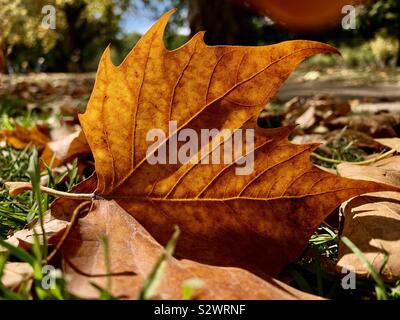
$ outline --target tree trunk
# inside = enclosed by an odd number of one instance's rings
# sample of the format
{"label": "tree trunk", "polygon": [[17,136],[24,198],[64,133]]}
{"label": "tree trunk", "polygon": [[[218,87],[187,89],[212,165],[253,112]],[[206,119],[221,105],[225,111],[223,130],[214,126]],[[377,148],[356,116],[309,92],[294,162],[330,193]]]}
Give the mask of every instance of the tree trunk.
{"label": "tree trunk", "polygon": [[231,0],[220,0],[216,1],[204,0],[188,0],[188,15],[192,36],[199,31],[206,31],[205,40],[207,44],[214,45],[256,45],[257,39],[252,23],[251,19],[253,15],[247,8],[237,5]]}
{"label": "tree trunk", "polygon": [[[399,47],[397,54],[396,67],[400,67],[400,49]],[[399,42],[399,46],[400,44],[400,40],[398,40]]]}
{"label": "tree trunk", "polygon": [[65,4],[63,9],[67,23],[69,44],[69,48],[71,56],[70,57],[72,64],[73,64],[69,71],[79,72],[83,72],[83,64],[81,52],[81,46],[80,35],[78,29],[78,23],[81,15],[86,7],[86,2],[82,1],[76,1],[70,4],[68,3]]}
{"label": "tree trunk", "polygon": [[0,74],[2,74],[6,73],[6,67],[7,63],[6,60],[6,56],[3,51],[1,47],[0,48]]}
{"label": "tree trunk", "polygon": [[4,42],[0,43],[0,74],[8,74],[8,69],[9,71],[8,64],[8,49],[7,51],[8,46],[6,41],[2,41]]}

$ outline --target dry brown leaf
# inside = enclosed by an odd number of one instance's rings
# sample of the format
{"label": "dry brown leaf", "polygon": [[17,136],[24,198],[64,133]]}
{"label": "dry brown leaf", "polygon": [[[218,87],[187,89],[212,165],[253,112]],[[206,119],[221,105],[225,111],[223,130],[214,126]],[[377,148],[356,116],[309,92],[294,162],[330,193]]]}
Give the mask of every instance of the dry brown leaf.
{"label": "dry brown leaf", "polygon": [[[400,278],[400,254],[399,250],[400,242],[400,192],[380,192],[378,193],[371,193],[357,197],[343,204],[341,210],[344,216],[344,226],[342,234],[350,239],[365,255],[377,271],[381,268],[385,256],[385,252],[389,254],[389,259],[385,267],[382,272],[383,279],[387,281],[392,282]],[[385,183],[400,186],[400,157],[393,157],[379,162],[372,166],[361,166],[346,164],[340,164],[338,167],[339,174],[348,177],[357,178],[361,178]],[[353,266],[360,277],[370,277],[368,269],[364,266],[355,254],[346,246],[342,243],[339,244],[339,260],[337,266],[339,270],[345,266]]]}
{"label": "dry brown leaf", "polygon": [[19,149],[23,149],[29,145],[34,145],[42,149],[47,143],[49,139],[45,134],[36,127],[30,128],[26,128],[16,125],[15,130],[7,130],[5,129],[0,131],[0,140],[5,140],[8,144],[14,148]]}
{"label": "dry brown leaf", "polygon": [[49,142],[46,146],[41,155],[42,160],[47,164],[53,167],[57,167],[64,163],[71,161],[76,158],[84,157],[92,154],[86,139],[85,135],[82,130],[79,130],[59,140]]}
{"label": "dry brown leaf", "polygon": [[[43,242],[41,225],[34,220],[31,224],[32,227],[27,228],[16,232],[10,237],[6,241],[14,246],[21,247],[25,249],[30,249],[34,242],[35,233],[38,237],[39,242]],[[69,222],[65,220],[55,219],[51,214],[49,210],[44,216],[44,228],[47,239],[49,245],[56,245],[59,241],[66,229],[69,224]]]}
{"label": "dry brown leaf", "polygon": [[[107,275],[105,251],[100,237],[106,236],[109,244],[109,261],[112,273],[135,272],[134,276],[116,276],[112,277],[111,292],[116,297],[133,299],[138,298],[141,287],[147,277],[151,272],[162,253],[163,249],[140,224],[114,201],[102,201],[94,201],[92,211],[85,217],[79,220],[78,225],[74,227],[67,243],[63,249],[64,258],[68,258],[68,263],[64,262],[64,270],[68,273],[70,281],[68,287],[71,292],[81,297],[90,298],[97,298],[99,293],[90,283],[94,283],[103,288],[107,288],[107,277],[102,275]],[[186,260],[178,260],[172,257],[167,260],[166,268],[155,294],[156,297],[164,299],[182,299],[182,289],[185,281],[195,278],[200,279],[204,284],[196,290],[193,298],[200,299],[318,299],[318,297],[298,291],[279,281],[269,278],[263,280],[242,269],[215,267]],[[96,277],[88,277],[82,274],[98,275]]]}
{"label": "dry brown leaf", "polygon": [[363,132],[375,138],[380,138],[397,137],[399,134],[400,117],[400,113],[387,113],[389,114],[367,115],[356,115],[345,117],[340,117],[334,120],[327,124],[330,129],[338,129],[342,128],[346,126],[350,129],[357,131]]}
{"label": "dry brown leaf", "polygon": [[76,133],[76,132],[81,130],[80,126],[78,125],[70,125],[66,123],[65,122],[63,117],[61,120],[59,120],[53,116],[54,117],[49,119],[50,123],[54,122],[58,124],[56,127],[52,128],[49,132],[49,134],[51,141],[58,141],[63,139],[72,134]]}
{"label": "dry brown leaf", "polygon": [[379,143],[392,149],[396,150],[396,152],[400,153],[400,138],[383,138],[381,139],[375,139],[375,141]]}
{"label": "dry brown leaf", "polygon": [[[167,13],[147,32],[120,66],[116,67],[111,62],[108,48],[101,59],[94,90],[85,113],[79,117],[95,159],[96,175],[79,187],[108,200],[114,200],[144,226],[157,241],[164,245],[168,240],[176,224],[182,229],[182,235],[177,247],[177,256],[215,265],[242,267],[263,276],[276,274],[290,262],[298,258],[312,233],[331,212],[344,201],[362,193],[396,189],[391,187],[371,182],[350,180],[331,175],[313,166],[308,159],[315,145],[293,145],[286,138],[292,128],[261,130],[256,127],[256,119],[264,106],[295,67],[305,58],[321,52],[337,52],[334,48],[324,44],[306,41],[292,41],[270,46],[252,47],[207,46],[203,41],[203,33],[198,34],[182,48],[174,51],[165,50],[163,40],[164,30],[171,13]],[[147,160],[147,149],[154,142],[145,142],[148,131],[155,128],[168,132],[169,119],[177,121],[179,132],[183,128],[190,128],[198,132],[202,128],[232,129],[255,129],[254,172],[249,175],[236,176],[235,164],[179,164],[151,165]],[[67,215],[71,213],[71,202],[61,201],[52,206],[54,210]]]}
{"label": "dry brown leaf", "polygon": [[332,144],[333,146],[343,144],[343,140],[347,142],[347,144],[351,143],[351,145],[358,148],[363,150],[368,151],[368,154],[375,152],[379,153],[383,149],[383,145],[379,143],[368,135],[367,134],[349,129],[344,130],[343,129],[331,131],[325,135],[326,143],[328,144]]}
{"label": "dry brown leaf", "polygon": [[[345,222],[342,235],[348,237],[363,253],[377,271],[382,267],[385,257],[385,253],[389,254],[389,259],[381,274],[382,278],[386,281],[393,282],[400,279],[400,192],[379,192],[377,193],[371,193],[357,197],[344,204],[341,209],[345,218]],[[352,266],[360,277],[371,277],[368,270],[354,253],[344,244],[340,242],[339,249],[339,260],[337,264],[338,270],[346,266]]]}
{"label": "dry brown leaf", "polygon": [[326,141],[323,134],[307,134],[305,135],[296,135],[291,141],[292,143],[297,144],[315,143],[319,143],[324,144]]}
{"label": "dry brown leaf", "polygon": [[15,197],[20,194],[26,191],[32,190],[32,184],[28,182],[6,182],[5,185],[7,188],[10,196]]}
{"label": "dry brown leaf", "polygon": [[33,273],[33,269],[28,263],[22,262],[7,262],[5,265],[3,277],[1,279],[1,283],[7,288],[12,289],[16,289],[23,281],[27,281],[31,277]]}
{"label": "dry brown leaf", "polygon": [[[17,247],[19,246],[19,242],[18,239],[14,238],[15,237],[11,237],[5,240],[5,241],[12,245]],[[10,251],[4,247],[0,246],[0,254],[4,253],[8,253]]]}
{"label": "dry brown leaf", "polygon": [[300,128],[306,130],[310,128],[315,125],[316,121],[315,111],[316,113],[316,111],[314,106],[310,106],[299,118],[298,117],[295,123],[299,125]]}
{"label": "dry brown leaf", "polygon": [[351,108],[349,103],[345,101],[342,101],[330,96],[324,97],[320,97],[316,96],[308,99],[293,98],[284,105],[284,114],[285,118],[282,124],[289,125],[295,123],[301,125],[295,130],[304,133],[304,132],[311,133],[324,133],[328,130],[325,128],[322,132],[320,128],[324,128],[324,124],[333,120],[350,112]]}
{"label": "dry brown leaf", "polygon": [[379,161],[373,165],[365,166],[355,165],[347,163],[342,163],[337,166],[337,170],[340,176],[353,179],[359,179],[373,181],[388,184],[395,186],[400,186],[400,156],[395,156],[397,157],[393,157]]}

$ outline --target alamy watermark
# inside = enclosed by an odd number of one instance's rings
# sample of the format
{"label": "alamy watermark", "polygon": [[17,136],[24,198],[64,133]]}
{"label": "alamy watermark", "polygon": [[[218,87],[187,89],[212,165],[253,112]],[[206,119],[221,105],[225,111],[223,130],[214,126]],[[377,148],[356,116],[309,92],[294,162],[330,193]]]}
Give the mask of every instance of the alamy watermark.
{"label": "alamy watermark", "polygon": [[[147,162],[153,165],[160,164],[218,164],[222,163],[227,164],[236,164],[235,175],[250,175],[254,170],[254,129],[238,129],[233,131],[228,129],[219,130],[217,129],[200,129],[200,137],[198,132],[193,129],[187,128],[180,130],[178,134],[177,121],[169,121],[169,136],[162,129],[152,129],[148,131],[146,138],[146,142],[155,142],[147,148]],[[165,140],[170,137],[167,144]]]}
{"label": "alamy watermark", "polygon": [[356,8],[352,5],[346,5],[342,7],[342,14],[346,14],[345,15],[342,19],[342,28],[345,30],[352,30],[356,29],[357,25],[357,12]]}
{"label": "alamy watermark", "polygon": [[343,267],[341,271],[342,274],[346,274],[341,280],[341,285],[344,290],[352,290],[356,289],[356,270],[353,266],[347,265]]}
{"label": "alamy watermark", "polygon": [[56,29],[56,8],[52,5],[45,5],[44,7],[43,5],[41,12],[44,16],[41,23],[42,28],[47,29],[52,29],[52,30]]}
{"label": "alamy watermark", "polygon": [[44,265],[41,271],[43,276],[41,282],[41,284],[42,288],[46,290],[55,289],[57,284],[57,280],[62,278],[62,274],[61,270],[55,268],[54,266],[50,265]]}

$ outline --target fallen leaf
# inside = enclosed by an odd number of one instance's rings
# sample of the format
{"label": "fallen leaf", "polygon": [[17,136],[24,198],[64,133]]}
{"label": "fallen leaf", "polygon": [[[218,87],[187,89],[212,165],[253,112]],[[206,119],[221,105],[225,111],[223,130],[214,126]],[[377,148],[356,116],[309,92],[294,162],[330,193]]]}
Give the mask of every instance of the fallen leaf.
{"label": "fallen leaf", "polygon": [[49,140],[47,136],[38,129],[38,127],[26,128],[16,125],[15,130],[9,130],[5,129],[0,131],[0,140],[5,140],[8,144],[14,148],[19,149],[23,149],[31,144],[36,146],[42,148],[46,145]]}
{"label": "fallen leaf", "polygon": [[[43,241],[42,235],[43,233],[40,224],[37,220],[31,222],[30,227],[17,231],[10,237],[6,241],[15,246],[21,247],[28,250],[33,246],[35,234],[37,235],[40,243]],[[69,224],[69,221],[57,219],[53,216],[49,210],[44,216],[44,223],[43,225],[47,239],[49,245],[56,245],[59,241]]]}
{"label": "fallen leaf", "polygon": [[356,131],[349,129],[344,130],[343,129],[331,131],[324,136],[327,141],[326,144],[330,144],[334,146],[338,146],[345,144],[347,145],[351,143],[351,145],[363,150],[368,151],[368,153],[374,152],[378,152],[382,151],[383,145],[379,143],[368,135],[362,132]]}
{"label": "fallen leaf", "polygon": [[[5,241],[14,246],[18,246],[19,244],[19,243],[18,239],[14,238],[15,237],[11,237],[5,240]],[[8,249],[7,249],[4,247],[0,245],[0,254],[4,253],[8,253]]]}
{"label": "fallen leaf", "polygon": [[91,151],[86,139],[85,135],[82,130],[77,130],[77,131],[59,140],[48,142],[41,155],[41,159],[47,164],[53,167],[57,167],[63,164],[71,161],[76,158],[80,158],[85,157],[91,155]]}
{"label": "fallen leaf", "polygon": [[373,181],[395,186],[400,186],[400,156],[395,156],[397,157],[393,157],[379,161],[373,165],[365,166],[355,165],[347,163],[342,163],[337,166],[337,170],[340,175],[347,178],[355,179],[359,179]]}
{"label": "fallen leaf", "polygon": [[387,113],[389,114],[367,115],[356,115],[345,117],[340,117],[328,123],[327,126],[332,130],[342,128],[346,126],[350,129],[357,131],[363,132],[375,138],[379,138],[396,137],[399,135],[400,113]]}
{"label": "fallen leaf", "polygon": [[[285,119],[283,122],[284,125],[290,125],[294,123],[301,125],[295,130],[297,131],[311,133],[324,133],[328,131],[324,126],[324,124],[333,120],[341,116],[347,115],[351,109],[350,104],[346,101],[342,101],[330,96],[322,97],[317,96],[307,99],[294,98],[285,104],[283,109],[284,111]],[[324,128],[323,131],[320,130]]]}
{"label": "fallen leaf", "polygon": [[[252,47],[206,46],[203,40],[203,33],[198,34],[184,46],[174,51],[166,50],[162,37],[171,12],[161,18],[142,38],[120,66],[114,66],[110,59],[110,48],[106,50],[101,59],[95,86],[85,113],[79,117],[95,159],[96,174],[88,183],[87,193],[93,191],[105,200],[114,200],[144,226],[157,241],[165,246],[176,224],[182,229],[181,240],[177,247],[177,256],[208,264],[241,267],[263,276],[276,274],[290,262],[297,259],[315,229],[342,202],[362,193],[398,189],[393,187],[366,181],[354,181],[328,174],[313,166],[309,161],[310,153],[317,145],[293,145],[286,139],[292,127],[264,130],[257,128],[256,118],[281,84],[304,58],[323,52],[337,52],[334,48],[321,43],[305,41],[292,41],[270,46]],[[248,175],[236,175],[235,163],[206,165],[197,163],[151,165],[148,161],[148,149],[154,142],[145,141],[149,130],[157,128],[169,132],[169,120],[177,121],[177,129],[168,135],[168,142],[158,145],[157,152],[163,146],[172,144],[173,137],[184,128],[193,129],[200,137],[200,129],[211,128],[236,130],[255,129],[254,154],[254,171]],[[66,213],[71,212],[71,208],[65,207],[57,210]],[[97,187],[93,187],[93,179],[97,179]],[[216,136],[209,146],[218,141]],[[245,143],[238,147],[246,150]],[[198,152],[192,159],[200,157]]]}
{"label": "fallen leaf", "polygon": [[6,288],[11,289],[16,289],[23,281],[27,281],[33,274],[33,270],[31,266],[27,263],[23,262],[7,262],[3,271],[4,273],[1,279],[1,284],[5,286]]}
{"label": "fallen leaf", "polygon": [[6,182],[5,185],[8,189],[9,195],[13,197],[15,197],[20,194],[26,191],[31,190],[32,190],[32,184],[28,182]]}
{"label": "fallen leaf", "polygon": [[[398,250],[400,243],[400,192],[377,192],[355,197],[342,205],[341,210],[344,216],[344,226],[342,235],[348,237],[364,254],[377,271],[379,271],[384,261],[386,252],[389,256],[389,259],[381,275],[384,280],[390,282],[394,282],[400,278],[400,255]],[[358,178],[400,186],[400,157],[393,157],[381,161],[371,166],[361,166],[346,164],[341,164],[337,167],[339,174],[347,177]],[[366,278],[370,277],[369,271],[352,251],[344,244],[340,242],[337,267],[339,270],[346,266],[351,266],[355,269],[358,276]]]}
{"label": "fallen leaf", "polygon": [[316,119],[315,114],[316,111],[314,106],[310,106],[298,119],[297,117],[296,124],[298,124],[299,125],[301,129],[305,129],[305,130],[310,128],[316,123]]}
{"label": "fallen leaf", "polygon": [[326,142],[323,135],[319,134],[308,134],[304,135],[298,135],[294,137],[291,141],[292,143],[297,144],[316,143],[320,143],[322,144]]}
{"label": "fallen leaf", "polygon": [[399,153],[400,151],[400,138],[384,138],[380,139],[375,139],[375,141],[383,145],[395,150]]}
{"label": "fallen leaf", "polygon": [[[396,192],[378,192],[359,196],[343,204],[341,209],[345,218],[344,227],[342,235],[348,237],[363,253],[377,271],[381,270],[385,257],[387,253],[389,258],[385,267],[382,271],[381,276],[385,281],[394,282],[400,278],[400,253],[399,249],[400,241],[400,193]],[[339,270],[347,266],[352,266],[358,276],[365,278],[371,277],[368,270],[354,253],[344,244],[340,242],[339,249],[339,260],[337,264]]]}
{"label": "fallen leaf", "polygon": [[[78,224],[73,228],[66,244],[63,248],[64,268],[68,275],[69,279],[68,289],[73,293],[83,298],[97,298],[99,294],[91,282],[103,288],[107,289],[107,276],[100,276],[107,275],[106,258],[102,244],[101,237],[107,237],[109,255],[107,260],[111,267],[110,273],[135,272],[130,276],[121,275],[112,277],[111,292],[116,297],[131,299],[138,298],[140,290],[145,280],[151,272],[162,253],[163,249],[140,224],[114,201],[108,201],[100,200],[93,203],[92,209],[87,216],[79,220]],[[166,267],[155,293],[155,297],[166,299],[182,299],[182,289],[185,281],[196,278],[201,280],[202,286],[194,291],[194,299],[321,299],[315,296],[298,291],[279,281],[271,278],[262,279],[242,269],[216,267],[202,264],[187,260],[180,260],[170,257],[166,263]],[[86,275],[98,275],[92,277]]]}
{"label": "fallen leaf", "polygon": [[60,124],[60,120],[53,116],[50,120],[49,119],[50,124],[54,124],[55,127],[50,130],[49,134],[51,141],[58,141],[63,139],[72,134],[76,133],[77,131],[81,131],[81,129],[79,125],[70,125],[65,123],[64,119],[62,119]]}
{"label": "fallen leaf", "polygon": [[374,102],[376,103],[370,102],[360,103],[360,101],[354,105],[352,105],[352,111],[355,113],[367,113],[371,114],[386,113],[391,113],[398,112],[400,109],[400,105],[399,101],[389,102]]}

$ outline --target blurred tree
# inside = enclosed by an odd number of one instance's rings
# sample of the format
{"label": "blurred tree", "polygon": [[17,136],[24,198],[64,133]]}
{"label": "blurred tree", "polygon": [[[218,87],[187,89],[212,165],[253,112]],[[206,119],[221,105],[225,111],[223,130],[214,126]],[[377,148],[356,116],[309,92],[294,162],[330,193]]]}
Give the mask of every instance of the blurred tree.
{"label": "blurred tree", "polygon": [[[173,16],[170,26],[170,30],[174,33],[185,25],[187,20],[191,31],[191,36],[200,31],[206,31],[205,42],[211,45],[219,44],[232,45],[255,45],[257,42],[257,33],[254,22],[255,14],[241,4],[239,0],[220,0],[216,1],[202,0],[142,0],[143,4],[151,9],[154,14],[154,18],[159,16],[164,12],[176,7],[179,11]],[[167,36],[171,36],[171,31]]]}
{"label": "blurred tree", "polygon": [[[117,61],[121,60],[139,38],[139,34],[124,34],[120,28],[120,23],[126,11],[131,9],[141,15],[149,15],[156,20],[164,12],[175,7],[179,11],[173,16],[166,35],[167,44],[171,49],[180,46],[187,38],[181,34],[183,29],[189,27],[192,35],[199,31],[207,30],[205,39],[208,44],[236,44],[245,45],[266,44],[290,39],[303,38],[329,42],[335,45],[358,45],[364,41],[368,41],[383,32],[400,40],[400,0],[367,0],[364,12],[360,17],[356,30],[345,30],[339,26],[335,29],[327,31],[316,30],[315,34],[293,34],[264,17],[256,14],[244,5],[245,0],[93,0],[0,0],[0,72],[5,70],[8,57],[16,67],[29,60],[32,68],[40,56],[45,55],[47,71],[86,71],[95,69],[100,55],[109,43],[113,44],[114,57]],[[42,9],[45,5],[54,6],[56,14],[56,29],[45,29],[41,24],[43,16]],[[398,55],[398,63],[400,66],[400,55]]]}
{"label": "blurred tree", "polygon": [[[13,1],[5,0],[0,0],[0,49],[4,57],[10,54],[15,58],[16,54],[12,54],[12,48],[17,45],[21,49],[21,45],[29,48],[40,47],[37,51],[47,53],[49,60],[47,64],[52,69],[59,71],[84,71],[92,68],[91,61],[97,62],[96,56],[112,41],[118,42],[118,37],[120,30],[120,21],[124,12],[131,6],[131,0],[39,0],[31,1],[17,0]],[[54,6],[56,15],[56,29],[46,29],[42,24],[42,18],[46,15],[42,14],[42,8],[49,5]]]}
{"label": "blurred tree", "polygon": [[132,9],[140,15],[146,15],[153,20],[157,20],[164,13],[174,8],[178,10],[175,13],[171,18],[166,31],[165,39],[167,47],[171,49],[175,49],[183,44],[187,41],[187,36],[181,34],[182,29],[187,28],[187,0],[141,0],[137,1],[133,0],[133,4]]}
{"label": "blurred tree", "polygon": [[[378,35],[389,38],[394,38],[398,41],[400,41],[400,0],[368,0],[361,16],[360,17],[359,31],[365,39],[371,39]],[[397,55],[397,66],[400,66],[400,52]]]}
{"label": "blurred tree", "polygon": [[118,65],[126,58],[127,54],[131,51],[133,46],[139,41],[142,35],[136,32],[131,32],[133,33],[128,33],[123,35],[121,39],[118,40],[117,45],[114,44],[111,48],[111,58],[114,64]]}
{"label": "blurred tree", "polygon": [[44,29],[40,28],[40,21],[31,15],[33,7],[30,1],[14,0],[16,1],[0,0],[0,72],[5,72],[7,69],[7,59],[11,52],[14,45],[23,43],[28,46],[32,46],[37,39],[44,39],[47,33]]}
{"label": "blurred tree", "polygon": [[[96,66],[98,56],[105,47],[111,42],[117,45],[118,41],[117,37],[120,31],[120,23],[123,13],[129,8],[130,0],[103,0],[99,1],[83,0],[56,0],[57,10],[60,14],[63,28],[58,33],[59,37],[57,43],[57,47],[64,46],[64,50],[60,52],[64,54],[64,59],[69,59],[68,70],[79,72],[89,70]],[[89,63],[93,61],[94,66]],[[43,1],[48,3],[48,0]]]}
{"label": "blurred tree", "polygon": [[208,44],[245,45],[255,45],[257,42],[255,27],[253,21],[255,14],[245,7],[239,5],[235,2],[231,0],[210,1],[204,0],[188,0],[188,18],[192,35],[203,30],[207,30],[205,40]]}

